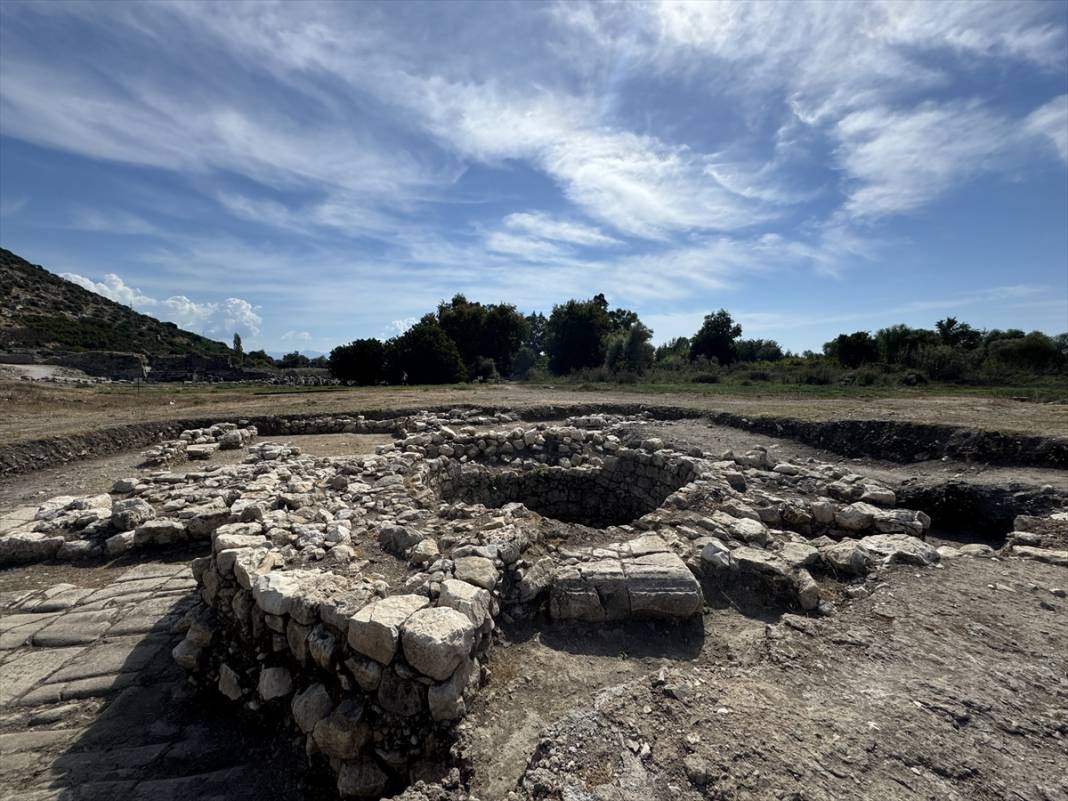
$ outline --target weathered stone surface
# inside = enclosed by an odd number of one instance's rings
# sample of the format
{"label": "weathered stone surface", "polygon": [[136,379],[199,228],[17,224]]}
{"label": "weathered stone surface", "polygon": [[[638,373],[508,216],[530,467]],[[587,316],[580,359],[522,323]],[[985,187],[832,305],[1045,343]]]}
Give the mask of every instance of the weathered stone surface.
{"label": "weathered stone surface", "polygon": [[386,598],[368,605],[356,613],[349,622],[347,636],[349,645],[359,653],[366,655],[383,664],[388,664],[396,653],[400,636],[400,627],[414,612],[427,606],[429,602],[426,597],[418,595],[399,595]]}
{"label": "weathered stone surface", "polygon": [[856,502],[842,508],[835,513],[835,522],[840,528],[850,531],[862,531],[871,528],[875,519],[879,515],[881,510],[871,504],[860,502]]}
{"label": "weathered stone surface", "polygon": [[219,498],[214,498],[208,503],[186,510],[187,528],[191,538],[208,538],[212,532],[229,521],[230,511],[226,504]]}
{"label": "weathered stone surface", "polygon": [[323,683],[317,683],[294,695],[291,708],[294,719],[301,731],[309,734],[320,721],[330,713],[334,705],[329,693]]}
{"label": "weathered stone surface", "polygon": [[422,673],[438,681],[446,680],[464,659],[468,657],[473,646],[475,628],[471,619],[463,612],[448,607],[423,608],[415,612],[402,624],[402,644],[405,658],[410,665]]}
{"label": "weathered stone surface", "polygon": [[457,579],[471,583],[488,590],[492,590],[496,586],[499,576],[498,572],[492,560],[484,557],[472,556],[467,556],[455,560],[454,573]]}
{"label": "weathered stone surface", "polygon": [[1013,556],[1015,556],[1062,566],[1068,566],[1068,550],[1041,548],[1032,546],[1020,545],[1013,545],[1011,552]]}
{"label": "weathered stone surface", "polygon": [[481,627],[490,615],[492,597],[488,591],[466,582],[453,579],[448,579],[443,582],[438,600],[438,606],[451,608],[464,613],[476,627]]}
{"label": "weathered stone surface", "polygon": [[243,693],[239,677],[229,666],[224,663],[220,667],[219,673],[218,688],[220,693],[231,700],[236,700],[240,699]]}
{"label": "weathered stone surface", "polygon": [[140,498],[132,498],[115,502],[112,507],[111,520],[113,526],[121,531],[132,530],[149,520],[153,519],[156,515],[154,508],[146,501]]}
{"label": "weathered stone surface", "polygon": [[939,560],[939,556],[935,548],[923,541],[911,536],[902,534],[880,534],[862,538],[858,543],[860,548],[871,558],[885,560],[891,562],[902,562],[921,565],[933,564]]}
{"label": "weathered stone surface", "polygon": [[465,660],[446,681],[431,686],[428,690],[428,704],[432,718],[437,721],[454,720],[463,717],[466,711],[465,696],[470,695],[477,687],[479,672],[478,660]]}
{"label": "weathered stone surface", "polygon": [[377,699],[380,706],[388,712],[401,717],[408,717],[416,715],[423,711],[426,706],[426,686],[418,681],[401,677],[392,667],[383,671],[377,694]]}
{"label": "weathered stone surface", "polygon": [[644,555],[633,560],[624,560],[623,565],[627,580],[631,617],[646,617],[685,618],[699,613],[704,603],[700,585],[680,558],[672,553]]}
{"label": "weathered stone surface", "polygon": [[867,552],[863,549],[856,540],[846,538],[832,545],[820,549],[820,554],[830,568],[838,572],[848,575],[864,575],[868,573],[870,568],[870,560]]}
{"label": "weathered stone surface", "polygon": [[60,536],[50,536],[42,533],[17,531],[0,537],[0,565],[42,561],[48,560],[54,557],[64,543],[64,538]]}
{"label": "weathered stone surface", "polygon": [[284,667],[269,667],[262,670],[258,684],[258,692],[263,701],[270,701],[288,696],[293,690],[293,681],[289,670]]}
{"label": "weathered stone surface", "polygon": [[365,720],[365,710],[363,705],[351,699],[345,699],[331,712],[315,723],[312,734],[316,746],[328,757],[343,760],[350,760],[356,757],[370,738],[370,729]]}
{"label": "weathered stone surface", "polygon": [[384,771],[374,761],[360,761],[342,763],[338,776],[337,786],[339,794],[343,797],[370,798],[376,798],[380,796],[387,784],[388,778]]}
{"label": "weathered stone surface", "polygon": [[731,551],[732,564],[741,571],[769,575],[777,577],[786,577],[789,573],[789,566],[780,558],[771,552],[746,546],[742,546]]}

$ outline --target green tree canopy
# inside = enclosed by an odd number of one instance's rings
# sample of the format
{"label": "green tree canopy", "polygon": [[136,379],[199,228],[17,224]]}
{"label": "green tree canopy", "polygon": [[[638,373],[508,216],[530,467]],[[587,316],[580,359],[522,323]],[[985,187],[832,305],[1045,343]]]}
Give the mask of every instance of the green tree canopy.
{"label": "green tree canopy", "polygon": [[581,301],[573,299],[554,307],[546,325],[545,350],[549,358],[549,369],[557,375],[565,375],[577,369],[600,366],[603,362],[605,354],[605,336],[612,331],[612,324],[602,295],[591,300]]}
{"label": "green tree canopy", "polygon": [[384,372],[385,348],[382,342],[373,338],[355,340],[349,344],[334,348],[329,355],[328,366],[332,375],[342,381],[351,382],[361,385],[373,385],[382,379]]}
{"label": "green tree canopy", "polygon": [[825,355],[836,360],[845,367],[855,368],[867,363],[872,363],[878,361],[879,353],[875,339],[866,331],[859,331],[852,334],[842,334],[823,346]]}
{"label": "green tree canopy", "polygon": [[707,315],[700,329],[690,341],[690,360],[701,358],[715,359],[722,365],[732,364],[737,358],[735,342],[742,333],[742,326],[734,322],[730,314],[724,309],[720,309],[716,313]]}
{"label": "green tree canopy", "polygon": [[403,334],[388,341],[385,346],[385,370],[394,383],[425,384],[457,383],[466,380],[466,371],[459,351],[455,343],[439,324],[433,314],[428,314]]}

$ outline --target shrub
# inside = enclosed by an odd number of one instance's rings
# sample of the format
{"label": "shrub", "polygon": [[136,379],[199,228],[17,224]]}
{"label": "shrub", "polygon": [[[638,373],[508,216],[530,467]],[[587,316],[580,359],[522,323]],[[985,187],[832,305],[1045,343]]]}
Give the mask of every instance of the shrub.
{"label": "shrub", "polygon": [[771,380],[771,376],[769,372],[765,370],[752,370],[747,372],[748,380],[765,382]]}
{"label": "shrub", "polygon": [[921,348],[918,354],[917,365],[920,369],[924,370],[930,378],[939,381],[958,381],[971,371],[973,362],[968,353],[948,345],[935,345]]}
{"label": "shrub", "polygon": [[703,384],[713,384],[720,383],[721,380],[719,375],[715,373],[697,373],[691,378],[691,382]]}

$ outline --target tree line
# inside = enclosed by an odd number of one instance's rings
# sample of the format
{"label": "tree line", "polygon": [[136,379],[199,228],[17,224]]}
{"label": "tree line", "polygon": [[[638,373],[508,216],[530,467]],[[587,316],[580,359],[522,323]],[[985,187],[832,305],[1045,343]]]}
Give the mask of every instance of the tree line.
{"label": "tree line", "polygon": [[742,327],[725,308],[706,315],[700,328],[690,337],[679,337],[655,348],[651,343],[653,332],[632,309],[611,308],[603,293],[586,300],[572,299],[554,306],[549,316],[537,312],[525,315],[509,304],[481,304],[458,294],[400,335],[384,341],[374,338],[360,339],[333,349],[325,363],[336,378],[353,384],[437,384],[503,378],[525,379],[546,376],[598,376],[598,380],[644,380],[650,372],[688,374],[691,381],[715,381],[720,371],[738,365],[828,366],[853,370],[867,366],[913,372],[912,382],[980,380],[999,370],[1044,374],[1064,372],[1068,359],[1068,333],[1053,338],[1039,332],[978,330],[953,318],[941,319],[932,330],[899,325],[877,330],[841,334],[824,345],[822,352],[789,353],[772,339],[742,339]]}

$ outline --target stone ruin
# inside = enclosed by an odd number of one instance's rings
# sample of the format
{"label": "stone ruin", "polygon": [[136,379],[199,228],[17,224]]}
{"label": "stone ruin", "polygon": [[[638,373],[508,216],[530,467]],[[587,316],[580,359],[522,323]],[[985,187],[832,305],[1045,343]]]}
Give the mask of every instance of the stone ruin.
{"label": "stone ruin", "polygon": [[[309,761],[333,770],[341,796],[374,798],[399,790],[418,777],[441,775],[455,728],[489,674],[484,665],[498,622],[526,619],[604,623],[644,618],[669,624],[694,618],[722,592],[755,591],[789,609],[827,615],[850,581],[893,562],[927,565],[960,553],[924,542],[931,521],[923,512],[897,508],[893,490],[833,464],[776,462],[764,448],[715,456],[668,447],[659,439],[640,437],[640,420],[599,416],[526,426],[509,416],[448,418],[425,414],[390,421],[332,418],[288,423],[294,431],[390,430],[396,441],[367,457],[317,458],[284,443],[247,444],[255,432],[240,434],[244,461],[186,472],[157,472],[115,483],[112,495],[55,499],[39,508],[34,523],[13,530],[0,519],[0,562],[79,557],[200,539],[210,540],[210,553],[192,562],[201,602],[183,621],[184,638],[173,653],[192,681],[255,713],[280,716],[304,736]],[[222,425],[183,434],[187,447],[218,443],[244,429]],[[1042,552],[1041,542],[1025,532],[1009,547]]]}

